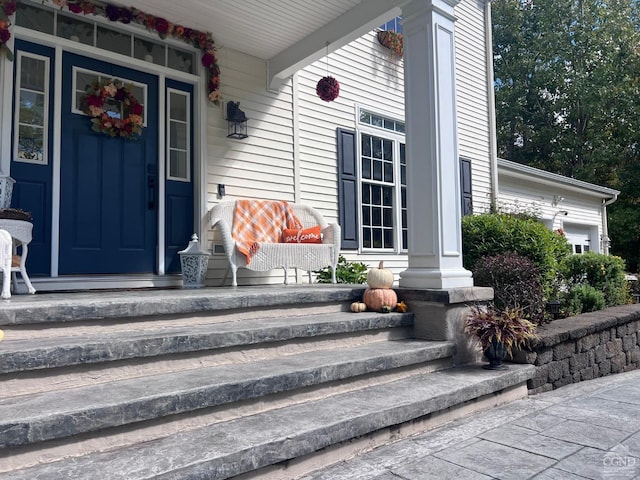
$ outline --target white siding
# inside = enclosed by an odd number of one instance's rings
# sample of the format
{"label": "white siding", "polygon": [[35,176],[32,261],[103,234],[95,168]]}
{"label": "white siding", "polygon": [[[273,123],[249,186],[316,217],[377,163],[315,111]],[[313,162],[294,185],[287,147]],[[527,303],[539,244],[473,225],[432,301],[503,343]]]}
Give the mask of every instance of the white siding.
{"label": "white siding", "polygon": [[[561,228],[568,230],[588,230],[590,234],[590,241],[592,252],[602,252],[600,241],[602,233],[602,219],[601,198],[583,194],[564,188],[560,185],[552,185],[500,175],[499,179],[500,187],[498,206],[499,210],[510,213],[527,212],[536,215],[550,228],[554,230]],[[563,212],[568,212],[565,216]],[[555,203],[554,199],[559,201]]]}
{"label": "white siding", "polygon": [[473,206],[475,212],[486,210],[490,202],[491,183],[489,131],[489,109],[488,102],[484,10],[484,0],[463,0],[455,7],[456,17],[456,83],[457,95],[459,156],[471,159]]}
{"label": "white siding", "polygon": [[[217,183],[226,184],[227,200],[243,197],[297,200],[317,208],[329,222],[338,222],[338,179],[336,133],[338,127],[355,130],[357,106],[391,118],[404,119],[404,72],[402,59],[393,56],[377,42],[375,31],[369,33],[298,72],[293,81],[276,94],[267,92],[265,87],[266,65],[258,59],[232,51],[221,52],[220,63],[223,74],[222,91],[224,99],[242,102],[240,107],[249,117],[249,139],[241,141],[227,139],[224,112],[218,107],[209,107],[208,142],[208,186],[207,197],[209,208],[217,202]],[[460,155],[472,161],[474,204],[487,198],[490,191],[488,121],[484,36],[484,17],[483,2],[479,0],[463,0],[456,8],[456,45],[458,136]],[[360,254],[350,250],[343,253],[349,261],[361,261],[370,266],[377,265],[380,259],[397,274],[408,266],[406,255],[379,253]],[[333,102],[323,102],[315,93],[316,83],[328,73],[340,82],[340,96]],[[219,284],[226,268],[224,257],[218,254],[212,257],[209,284]],[[248,272],[240,269],[239,282],[282,281],[278,276]],[[297,128],[298,142],[294,142],[294,124]],[[219,242],[211,235],[209,246]],[[292,96],[293,85],[297,94]]]}
{"label": "white siding", "polygon": [[[223,50],[218,53],[222,75],[222,94],[225,101],[240,101],[240,107],[248,118],[248,139],[240,140],[227,138],[226,106],[209,105],[207,115],[208,120],[207,135],[207,204],[208,210],[221,200],[234,200],[240,198],[255,198],[294,201],[294,173],[292,102],[292,90],[290,82],[277,93],[267,92],[266,87],[266,61],[231,50]],[[228,266],[225,255],[215,252],[211,257],[208,278],[209,285],[220,285]],[[265,283],[282,281],[282,271],[260,273],[248,272],[242,268],[238,277],[241,283]],[[211,251],[221,244],[217,231],[210,231],[207,246]],[[226,185],[226,197],[219,199],[217,193],[218,184]]]}

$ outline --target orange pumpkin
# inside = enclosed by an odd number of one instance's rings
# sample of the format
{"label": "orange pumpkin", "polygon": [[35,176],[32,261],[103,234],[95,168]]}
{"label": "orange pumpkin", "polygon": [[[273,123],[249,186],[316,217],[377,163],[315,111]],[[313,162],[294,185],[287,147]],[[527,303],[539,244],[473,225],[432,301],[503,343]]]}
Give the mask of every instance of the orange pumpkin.
{"label": "orange pumpkin", "polygon": [[389,307],[389,309],[393,309],[397,303],[397,295],[394,290],[385,288],[369,288],[365,290],[363,297],[363,301],[369,309],[379,312],[383,312],[383,307]]}

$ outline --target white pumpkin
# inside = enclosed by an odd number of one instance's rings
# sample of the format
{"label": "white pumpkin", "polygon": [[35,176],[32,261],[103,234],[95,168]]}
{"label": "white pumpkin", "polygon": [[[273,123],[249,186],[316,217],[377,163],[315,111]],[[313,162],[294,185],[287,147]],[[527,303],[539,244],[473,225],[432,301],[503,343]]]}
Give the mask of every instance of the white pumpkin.
{"label": "white pumpkin", "polygon": [[373,268],[368,271],[367,276],[367,284],[372,288],[391,288],[394,282],[394,276],[392,271],[384,268],[383,261],[380,261],[378,268]]}

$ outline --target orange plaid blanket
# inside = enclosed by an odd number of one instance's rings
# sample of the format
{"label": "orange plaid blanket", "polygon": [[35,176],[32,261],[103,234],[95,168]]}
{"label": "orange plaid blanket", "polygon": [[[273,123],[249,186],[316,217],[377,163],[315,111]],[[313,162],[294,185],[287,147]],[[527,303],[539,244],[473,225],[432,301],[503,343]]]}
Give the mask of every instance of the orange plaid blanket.
{"label": "orange plaid blanket", "polygon": [[247,266],[250,262],[252,257],[258,252],[261,243],[279,243],[281,239],[281,233],[284,228],[302,229],[302,225],[290,206],[286,201],[248,200],[237,200],[235,210],[232,231],[232,236],[235,241],[238,251],[245,255]]}

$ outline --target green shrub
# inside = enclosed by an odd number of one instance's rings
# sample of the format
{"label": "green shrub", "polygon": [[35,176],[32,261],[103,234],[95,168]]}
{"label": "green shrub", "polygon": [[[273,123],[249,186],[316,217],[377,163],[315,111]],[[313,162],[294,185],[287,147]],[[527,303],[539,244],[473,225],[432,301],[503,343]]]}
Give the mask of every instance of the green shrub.
{"label": "green shrub", "polygon": [[567,257],[561,262],[559,270],[563,280],[568,290],[572,290],[574,286],[587,285],[604,294],[605,306],[612,306],[624,304],[629,302],[629,295],[627,283],[625,279],[625,262],[619,257],[600,254],[590,252],[582,255],[574,255]]}
{"label": "green shrub", "polygon": [[605,308],[606,304],[605,295],[601,292],[597,290],[592,286],[587,284],[580,285],[574,285],[566,295],[564,301],[566,313],[569,315],[577,315],[583,313],[597,311]]}
{"label": "green shrub", "polygon": [[527,258],[535,264],[539,271],[544,293],[549,298],[555,297],[557,268],[560,260],[571,254],[570,248],[564,236],[552,231],[538,221],[532,218],[520,218],[514,215],[489,213],[489,214],[464,216],[462,220],[463,248],[463,260],[465,268],[473,271],[476,263],[483,257],[512,252]]}
{"label": "green shrub", "polygon": [[[365,263],[357,262],[348,262],[344,256],[339,255],[338,263],[336,269],[336,279],[337,283],[350,284],[366,284],[368,268]],[[331,267],[326,267],[320,270],[315,271],[317,283],[331,283]]]}
{"label": "green shrub", "polygon": [[473,270],[474,281],[475,285],[493,287],[494,291],[493,307],[500,312],[509,309],[520,312],[527,319],[539,324],[544,320],[545,308],[545,301],[539,271],[533,262],[527,258],[513,253],[505,253],[494,256],[481,258],[476,263]]}

